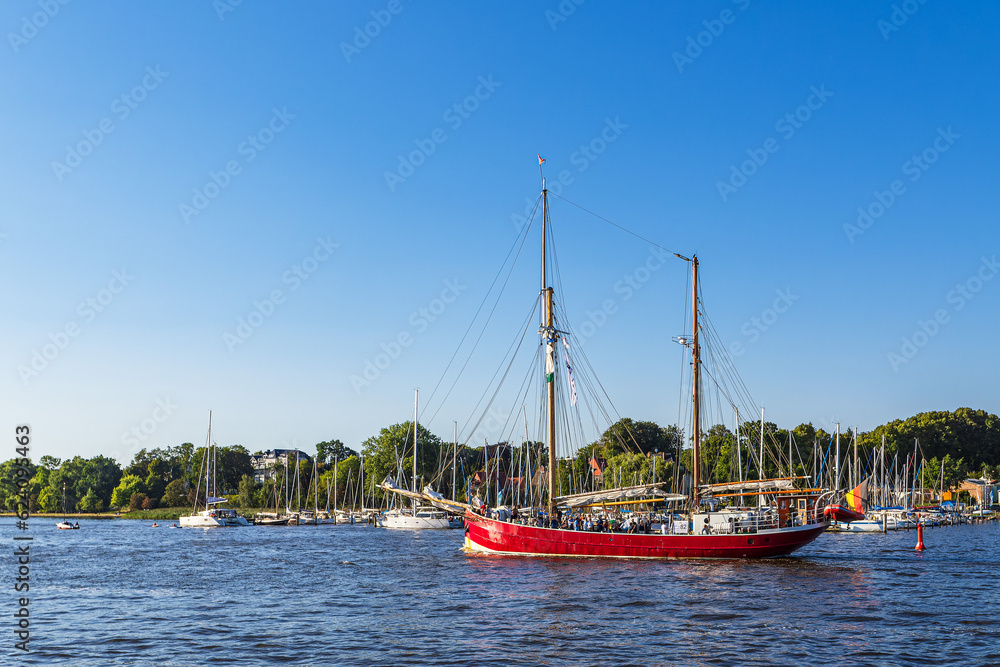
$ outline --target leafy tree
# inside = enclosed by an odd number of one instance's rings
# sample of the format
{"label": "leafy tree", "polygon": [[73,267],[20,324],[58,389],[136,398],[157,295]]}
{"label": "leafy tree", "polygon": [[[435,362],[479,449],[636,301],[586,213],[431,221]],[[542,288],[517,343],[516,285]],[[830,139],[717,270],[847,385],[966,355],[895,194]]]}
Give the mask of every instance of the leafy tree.
{"label": "leafy tree", "polygon": [[161,506],[168,507],[177,507],[186,504],[186,494],[185,490],[186,484],[185,480],[181,479],[177,479],[170,482],[166,487],[160,502]]}
{"label": "leafy tree", "polygon": [[93,489],[88,489],[87,493],[78,504],[78,509],[83,512],[96,513],[101,512],[104,506],[103,502],[94,491]]}
{"label": "leafy tree", "polygon": [[61,498],[59,494],[55,493],[51,487],[46,486],[42,489],[37,498],[38,505],[42,512],[53,513],[58,511],[60,507]]}
{"label": "leafy tree", "polygon": [[144,493],[138,492],[132,494],[129,501],[129,509],[135,510],[142,509],[143,503],[148,500],[148,496]]}
{"label": "leafy tree", "polygon": [[47,455],[43,455],[39,460],[39,466],[40,466],[49,470],[55,470],[59,468],[61,463],[61,459]]}
{"label": "leafy tree", "polygon": [[351,449],[346,447],[339,439],[317,443],[316,448],[316,460],[320,463],[325,464],[331,462],[335,459],[338,460],[344,460],[352,456],[358,456],[358,453]]}
{"label": "leafy tree", "polygon": [[274,497],[275,480],[268,480],[261,484],[254,494],[252,507],[264,508],[272,506]]}
{"label": "leafy tree", "polygon": [[[243,475],[253,475],[253,467],[251,455],[247,449],[240,445],[236,445],[229,447],[217,447],[215,454],[215,482],[218,487],[211,492],[221,495],[234,494],[238,492],[238,485]],[[202,464],[206,450],[202,448],[192,455],[190,473],[187,478],[192,487],[200,488],[199,495],[204,498],[205,492],[205,470]],[[199,481],[199,470],[201,477]]]}
{"label": "leafy tree", "polygon": [[675,426],[664,428],[653,422],[632,420],[631,418],[623,418],[610,426],[602,435],[596,444],[599,455],[608,458],[622,452],[638,452],[643,454],[657,451],[671,454],[676,451],[679,438],[682,432]]}
{"label": "leafy tree", "polygon": [[926,459],[939,458],[949,455],[955,459],[963,459],[971,469],[978,469],[983,463],[994,464],[1000,460],[1000,418],[983,410],[973,410],[969,408],[960,408],[952,412],[941,411],[920,413],[905,420],[896,420],[862,435],[862,443],[872,448],[881,446],[882,435],[886,438],[887,457],[899,453],[902,457],[913,453],[915,441],[919,441],[918,454]]}
{"label": "leafy tree", "polygon": [[127,466],[123,472],[124,474],[137,476],[143,478],[148,474],[148,469],[150,462],[156,459],[157,455],[152,451],[142,448],[134,455],[131,463]]}
{"label": "leafy tree", "polygon": [[147,494],[151,497],[157,499],[161,498],[164,492],[167,482],[165,478],[169,470],[169,466],[167,462],[162,459],[158,458],[150,461],[148,465],[147,474],[144,482]]}
{"label": "leafy tree", "polygon": [[109,504],[113,492],[122,477],[122,470],[116,460],[103,456],[97,456],[84,462],[78,478],[74,486],[74,494],[78,497],[84,497],[91,488],[105,505]]}
{"label": "leafy tree", "polygon": [[260,507],[256,503],[256,494],[259,484],[251,475],[243,475],[238,486],[238,498],[237,503],[241,508]]}
{"label": "leafy tree", "polygon": [[155,509],[157,505],[156,499],[151,497],[147,497],[141,501],[141,509],[148,510]]}
{"label": "leafy tree", "polygon": [[121,478],[119,485],[114,489],[111,500],[111,507],[121,508],[129,506],[131,498],[135,493],[140,493],[143,486],[143,480],[139,477],[135,475],[126,475]]}
{"label": "leafy tree", "polygon": [[[10,459],[0,464],[0,507],[8,511],[12,511],[16,510],[20,494],[20,490],[17,484],[18,475],[17,474],[18,468],[22,467],[17,459]],[[27,477],[34,478],[37,473],[37,466],[30,463],[26,466],[22,466],[26,469]]]}
{"label": "leafy tree", "polygon": [[78,485],[83,477],[83,469],[87,461],[81,457],[77,456],[72,459],[63,461],[59,469],[51,471],[49,475],[49,486],[59,499],[59,508],[63,511],[69,511],[76,507],[77,503],[85,494],[87,487],[85,486],[78,491]]}
{"label": "leafy tree", "polygon": [[[408,421],[383,428],[378,435],[369,438],[362,444],[366,477],[373,476],[377,485],[389,475],[410,487],[413,463],[413,423]],[[433,477],[438,462],[442,457],[441,439],[428,431],[421,425],[419,429],[417,467],[417,476],[426,482]],[[376,496],[380,498],[385,494],[377,489]]]}

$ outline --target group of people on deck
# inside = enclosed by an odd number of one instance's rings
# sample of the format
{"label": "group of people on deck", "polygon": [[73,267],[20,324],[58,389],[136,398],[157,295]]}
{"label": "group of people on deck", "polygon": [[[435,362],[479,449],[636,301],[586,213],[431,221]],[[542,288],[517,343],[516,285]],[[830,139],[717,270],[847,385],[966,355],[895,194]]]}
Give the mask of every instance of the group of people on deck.
{"label": "group of people on deck", "polygon": [[599,514],[565,514],[558,508],[550,521],[544,511],[538,511],[533,514],[524,514],[517,505],[509,509],[504,507],[492,509],[480,504],[480,511],[486,517],[517,524],[589,532],[611,532],[637,534],[648,534],[652,532],[653,519],[646,513],[633,513],[623,519],[615,515]]}

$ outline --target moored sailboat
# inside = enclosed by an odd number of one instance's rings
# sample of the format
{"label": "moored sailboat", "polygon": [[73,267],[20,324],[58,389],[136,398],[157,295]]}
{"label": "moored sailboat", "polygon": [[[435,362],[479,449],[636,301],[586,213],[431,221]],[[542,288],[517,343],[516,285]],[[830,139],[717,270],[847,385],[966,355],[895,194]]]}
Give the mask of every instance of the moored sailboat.
{"label": "moored sailboat", "polygon": [[399,493],[400,489],[392,484],[389,479],[381,486],[385,489],[395,491],[397,494],[410,497],[413,501],[410,507],[401,506],[385,512],[381,520],[381,525],[386,528],[395,529],[421,530],[428,529],[447,529],[451,527],[447,513],[428,504],[418,504],[422,494],[416,493],[417,477],[417,464],[419,448],[418,403],[419,392],[415,391],[414,407],[413,438],[414,449],[412,478],[413,482],[413,490],[408,493]]}
{"label": "moored sailboat", "polygon": [[[249,522],[234,510],[219,507],[222,503],[227,503],[228,499],[217,496],[216,475],[216,470],[214,458],[215,448],[211,435],[212,427],[212,420],[210,411],[207,440],[195,493],[195,501],[191,514],[179,518],[180,527],[199,527],[203,528],[248,526]],[[205,492],[204,498],[200,495],[201,491],[202,471],[204,472]]]}

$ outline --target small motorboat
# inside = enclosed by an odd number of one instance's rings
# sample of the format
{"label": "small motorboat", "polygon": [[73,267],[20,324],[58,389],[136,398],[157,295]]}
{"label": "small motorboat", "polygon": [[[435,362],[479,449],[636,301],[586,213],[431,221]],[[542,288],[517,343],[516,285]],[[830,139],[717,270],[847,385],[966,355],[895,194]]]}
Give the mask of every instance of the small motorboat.
{"label": "small motorboat", "polygon": [[855,511],[843,504],[834,504],[824,508],[824,515],[829,519],[844,523],[848,523],[864,519],[864,513]]}
{"label": "small motorboat", "polygon": [[63,521],[56,523],[57,529],[64,530],[68,530],[79,529],[79,523],[73,524],[67,521]]}

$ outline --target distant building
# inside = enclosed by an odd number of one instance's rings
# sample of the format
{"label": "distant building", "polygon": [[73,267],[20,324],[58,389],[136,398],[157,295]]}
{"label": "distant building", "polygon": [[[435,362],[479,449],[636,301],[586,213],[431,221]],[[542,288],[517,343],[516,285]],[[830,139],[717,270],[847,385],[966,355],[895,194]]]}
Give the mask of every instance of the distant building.
{"label": "distant building", "polygon": [[251,456],[251,461],[254,471],[254,478],[257,482],[262,483],[275,477],[275,467],[279,465],[285,466],[286,462],[293,466],[298,454],[298,460],[312,461],[311,457],[306,453],[296,449],[275,449]]}
{"label": "distant building", "polygon": [[960,490],[968,492],[972,499],[974,504],[982,506],[989,507],[1000,503],[1000,483],[991,480],[981,479],[967,479],[960,485]]}

